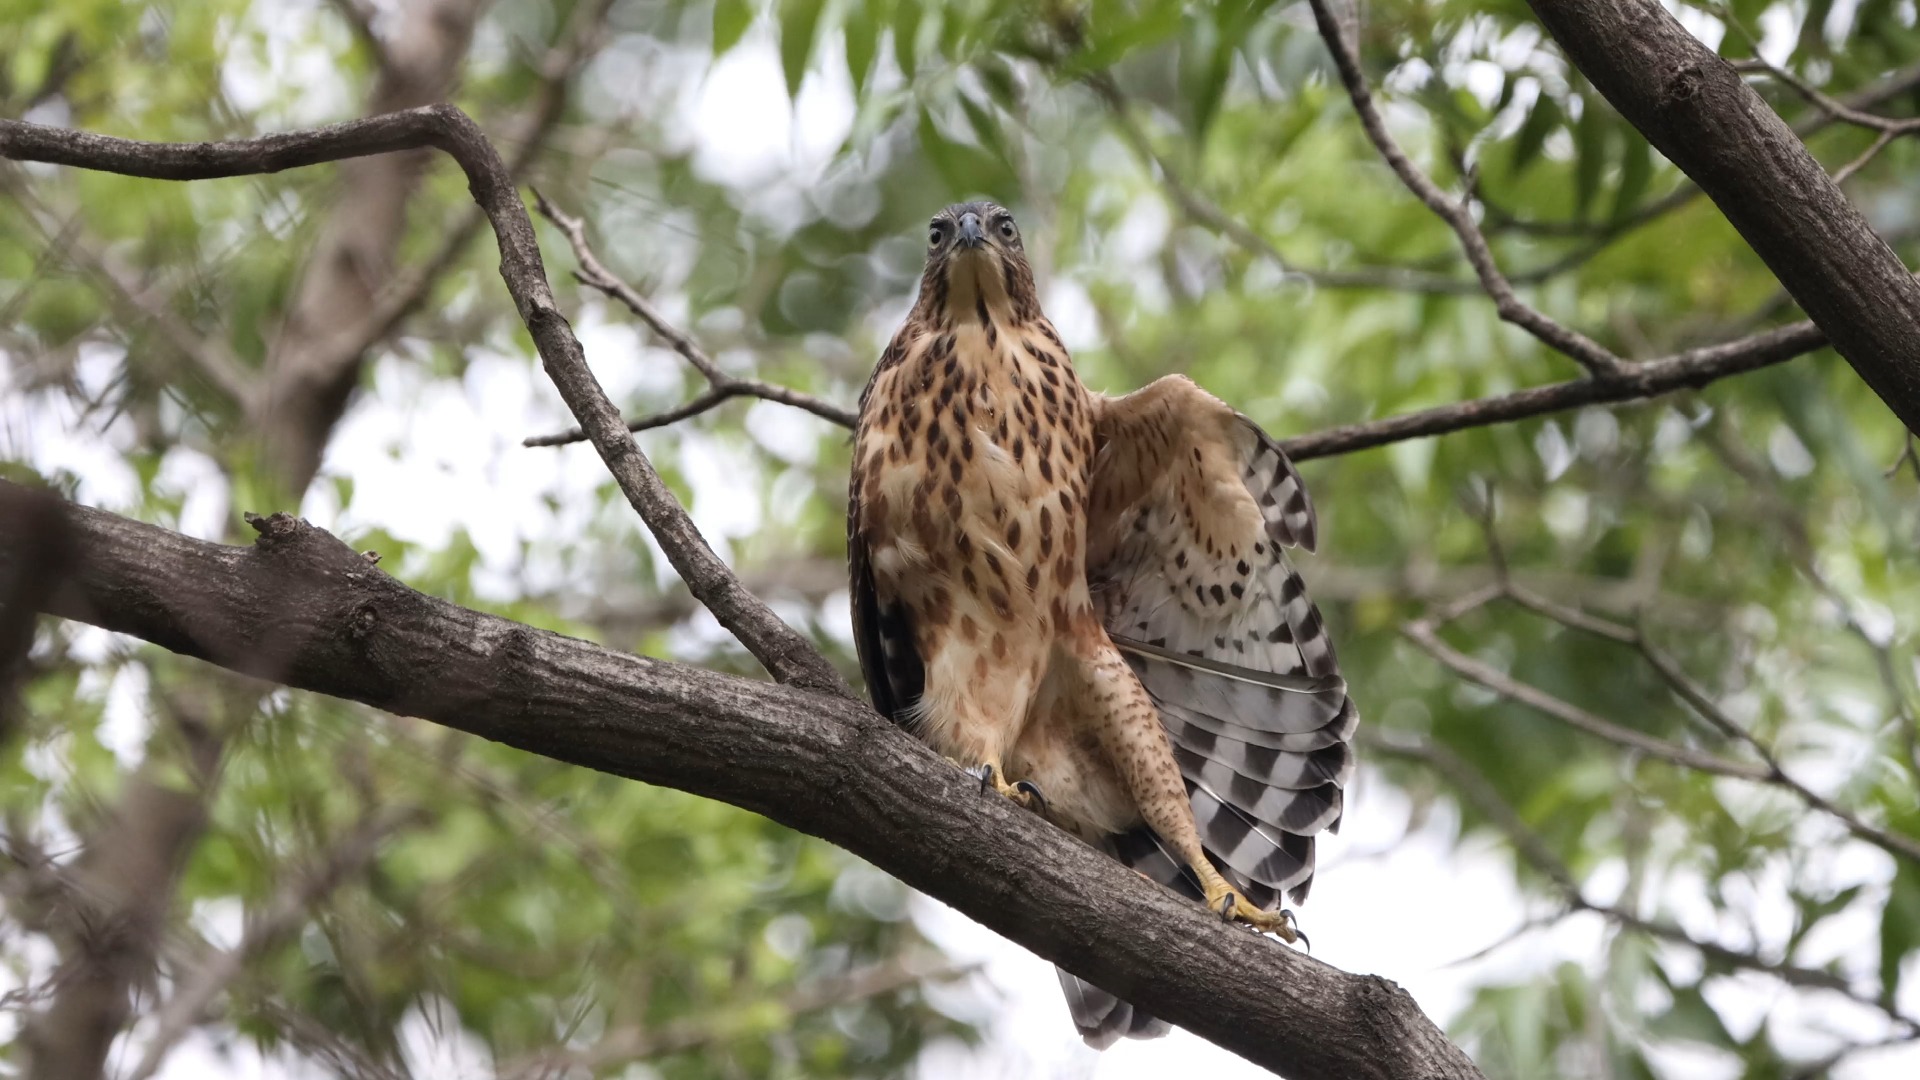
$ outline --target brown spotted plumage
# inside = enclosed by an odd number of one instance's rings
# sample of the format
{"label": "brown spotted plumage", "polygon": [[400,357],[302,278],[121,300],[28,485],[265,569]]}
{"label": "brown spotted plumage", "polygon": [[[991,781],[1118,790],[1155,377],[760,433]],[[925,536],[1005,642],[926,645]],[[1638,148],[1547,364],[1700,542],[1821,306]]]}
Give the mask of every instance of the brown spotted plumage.
{"label": "brown spotted plumage", "polygon": [[[916,306],[881,358],[863,395],[850,488],[849,554],[857,647],[874,706],[1003,793],[1225,915],[1295,940],[1283,896],[1303,901],[1312,880],[1314,834],[1338,827],[1357,717],[1319,617],[1284,549],[1315,544],[1315,519],[1303,485],[1281,449],[1256,425],[1179,375],[1117,399],[1088,393],[1043,313],[1012,215],[989,202],[946,208],[930,222],[928,259]],[[1166,1025],[1062,971],[1073,1018],[1091,1045],[1165,1033]]]}

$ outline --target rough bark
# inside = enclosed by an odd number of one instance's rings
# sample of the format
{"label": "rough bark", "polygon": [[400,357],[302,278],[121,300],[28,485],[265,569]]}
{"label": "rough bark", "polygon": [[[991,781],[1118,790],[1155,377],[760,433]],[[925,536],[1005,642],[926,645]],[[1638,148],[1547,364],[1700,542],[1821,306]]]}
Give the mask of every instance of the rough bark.
{"label": "rough bark", "polygon": [[1920,283],[1859,213],[1789,127],[1730,66],[1690,34],[1655,0],[1528,0],[1569,59],[1629,122],[1705,191],[1835,347],[1912,432],[1920,432]]}
{"label": "rough bark", "polygon": [[[756,681],[621,653],[439,601],[397,582],[326,533],[283,515],[254,521],[262,536],[252,548],[226,548],[98,511],[71,508],[78,564],[46,603],[51,613],[120,631],[232,670],[434,721],[551,758],[727,801],[836,843],[1069,970],[1293,1080],[1437,1080],[1481,1075],[1402,990],[1383,978],[1348,974],[1212,916],[1002,799],[983,796],[977,783],[859,703],[837,694]],[[0,521],[0,561],[27,543],[20,524]]]}

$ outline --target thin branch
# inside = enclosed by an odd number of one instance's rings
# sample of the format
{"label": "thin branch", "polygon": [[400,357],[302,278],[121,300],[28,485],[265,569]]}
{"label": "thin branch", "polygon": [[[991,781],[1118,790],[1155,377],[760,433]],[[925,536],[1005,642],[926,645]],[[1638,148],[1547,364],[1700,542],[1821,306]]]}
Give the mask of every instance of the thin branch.
{"label": "thin branch", "polygon": [[1590,405],[1649,399],[1788,360],[1826,345],[1825,335],[1810,322],[1801,322],[1728,342],[1687,350],[1669,357],[1624,366],[1616,372],[1447,405],[1282,440],[1283,449],[1296,461],[1347,453],[1413,438],[1427,437]]}
{"label": "thin branch", "polygon": [[250,406],[261,385],[257,376],[220,336],[203,335],[179,317],[163,299],[136,279],[136,274],[106,250],[93,246],[82,230],[53,226],[48,210],[25,184],[9,183],[4,185],[51,244],[60,243],[62,254],[109,288],[121,307],[153,326],[164,340],[208,380],[210,384],[241,410]]}
{"label": "thin branch", "polygon": [[1870,824],[1811,789],[1783,769],[1772,748],[1735,721],[1667,654],[1649,641],[1642,630],[1636,633],[1636,646],[1648,662],[1689,706],[1716,727],[1750,748],[1765,762],[1771,773],[1769,781],[1794,793],[1811,808],[1835,818],[1854,836],[1892,854],[1920,864],[1920,841]]}
{"label": "thin branch", "polygon": [[[1833,818],[1852,835],[1897,857],[1920,863],[1920,841],[1869,823],[1810,788],[1784,769],[1772,747],[1734,720],[1672,656],[1652,643],[1642,626],[1630,627],[1551,600],[1502,578],[1494,584],[1464,596],[1406,627],[1406,634],[1454,671],[1504,696],[1548,713],[1592,734],[1704,771],[1762,782],[1788,791],[1810,808]],[[1672,757],[1670,749],[1690,750],[1668,743],[1669,751],[1651,751],[1641,742],[1628,742],[1619,737],[1623,732],[1641,741],[1653,738],[1619,727],[1446,647],[1433,630],[1497,599],[1506,600],[1560,624],[1635,649],[1692,711],[1721,735],[1750,749],[1761,761],[1761,767],[1737,766],[1750,772],[1725,771],[1725,760],[1707,757],[1708,766]],[[1611,732],[1593,729],[1595,723],[1607,726]]]}
{"label": "thin branch", "polygon": [[1765,958],[1756,954],[1699,938],[1677,926],[1645,917],[1614,904],[1598,903],[1585,895],[1571,871],[1475,766],[1433,739],[1402,734],[1391,735],[1363,727],[1362,736],[1369,752],[1418,762],[1447,780],[1464,799],[1506,835],[1521,858],[1555,885],[1569,913],[1591,912],[1626,930],[1693,949],[1718,966],[1769,975],[1793,987],[1837,992],[1864,1006],[1880,1011],[1905,1031],[1920,1031],[1920,1024],[1892,1009],[1889,1004],[1854,988],[1845,978],[1827,971]]}
{"label": "thin branch", "polygon": [[628,498],[689,588],[778,680],[849,696],[846,685],[829,662],[806,640],[745,589],[712,550],[639,448],[587,365],[580,344],[556,306],[530,220],[501,158],[471,118],[454,106],[435,105],[309,130],[230,142],[174,144],[135,141],[0,119],[0,156],[69,165],[156,179],[187,180],[266,173],[325,162],[431,146],[450,154],[467,174],[471,191],[490,219],[499,240],[501,274],[549,375]]}
{"label": "thin branch", "polygon": [[1431,622],[1421,618],[1403,626],[1401,633],[1457,674],[1502,696],[1553,717],[1573,728],[1622,747],[1687,768],[1715,775],[1752,780],[1768,780],[1772,774],[1765,767],[1727,760],[1718,756],[1621,726],[1508,675],[1487,664],[1452,648],[1438,637]]}
{"label": "thin branch", "polygon": [[[1618,374],[1583,378],[1327,429],[1281,440],[1281,445],[1294,461],[1341,455],[1406,440],[1436,436],[1594,405],[1648,400],[1794,359],[1826,345],[1826,337],[1812,323],[1802,322],[1624,367]],[[851,412],[834,407],[812,408],[819,400],[771,384],[756,384],[754,389],[709,390],[671,410],[626,421],[631,431],[654,429],[703,413],[734,397],[750,395],[795,405],[849,429],[856,419]],[[526,446],[555,446],[582,440],[578,430],[526,439]],[[785,393],[805,400],[787,401]]]}
{"label": "thin branch", "polygon": [[370,812],[314,866],[290,874],[262,913],[249,921],[237,945],[203,958],[190,977],[156,1012],[156,1029],[142,1049],[140,1060],[127,1075],[127,1080],[146,1080],[154,1074],[180,1039],[201,1022],[208,1005],[238,977],[247,963],[282,943],[308,920],[311,908],[343,882],[357,875],[369,864],[387,838],[422,819],[415,808]]}
{"label": "thin branch", "polygon": [[[558,1047],[514,1059],[498,1069],[498,1075],[510,1078],[537,1078],[574,1069],[599,1070],[624,1063],[701,1050],[736,1034],[746,1024],[757,1030],[764,1003],[679,1022],[656,1029],[622,1028],[608,1033],[591,1045],[578,1049]],[[959,978],[977,970],[978,965],[915,962],[904,958],[875,965],[803,986],[772,1005],[787,1017],[795,1018],[838,1006],[866,1001],[928,982]]]}
{"label": "thin branch", "polygon": [[1386,129],[1356,56],[1325,0],[1311,0],[1316,23],[1359,119],[1371,142],[1405,186],[1452,228],[1483,287],[1495,303],[1500,318],[1521,327],[1543,343],[1573,359],[1594,376],[1615,375],[1624,368],[1620,359],[1595,341],[1555,321],[1521,301],[1499,269],[1486,242],[1466,205],[1450,198],[1411,161]]}
{"label": "thin branch", "polygon": [[1759,71],[1785,83],[1812,105],[1833,120],[1886,134],[1898,136],[1920,130],[1920,118],[1892,118],[1879,116],[1832,97],[1791,71],[1767,60],[1757,50],[1752,58],[1733,63],[1737,71]]}
{"label": "thin branch", "polygon": [[1289,260],[1264,236],[1233,217],[1188,184],[1171,162],[1156,150],[1133,114],[1127,99],[1115,81],[1106,72],[1094,72],[1084,80],[1108,108],[1124,141],[1158,173],[1163,187],[1189,218],[1219,233],[1253,255],[1267,259],[1288,276],[1327,288],[1371,288],[1452,295],[1478,294],[1482,289],[1475,282],[1405,267],[1371,267],[1348,270],[1302,267]]}
{"label": "thin branch", "polygon": [[[820,398],[784,386],[729,375],[690,337],[671,324],[647,298],[604,266],[585,237],[585,221],[562,211],[535,189],[535,208],[567,237],[578,264],[576,279],[622,304],[703,376],[710,388],[684,405],[653,416],[627,421],[628,430],[636,432],[666,426],[710,410],[735,397],[753,397],[793,406],[846,428],[852,428],[858,419],[854,412]],[[577,429],[563,433],[529,438],[522,444],[531,447],[563,445],[584,440],[588,436]]]}

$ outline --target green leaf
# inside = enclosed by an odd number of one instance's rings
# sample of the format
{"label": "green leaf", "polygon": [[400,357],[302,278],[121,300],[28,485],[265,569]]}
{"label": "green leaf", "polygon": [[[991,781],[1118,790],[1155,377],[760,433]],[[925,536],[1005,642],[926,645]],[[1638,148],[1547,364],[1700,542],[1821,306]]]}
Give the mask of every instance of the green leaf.
{"label": "green leaf", "polygon": [[920,4],[909,1],[895,5],[892,25],[895,60],[906,78],[912,80],[916,77],[922,9]]}
{"label": "green leaf", "polygon": [[1718,1015],[1706,1001],[1698,986],[1673,986],[1673,1004],[1667,1012],[1652,1019],[1647,1028],[1651,1034],[1664,1038],[1699,1042],[1717,1046],[1730,1046],[1733,1041]]}
{"label": "green leaf", "polygon": [[787,88],[790,98],[795,96],[805,75],[824,6],[823,0],[782,0],[779,9],[780,39],[780,53]]}
{"label": "green leaf", "polygon": [[970,126],[980,144],[997,158],[1010,166],[1011,161],[1003,131],[1003,126],[987,107],[976,101],[967,93],[961,92],[958,97],[963,110],[968,118]]}
{"label": "green leaf", "polygon": [[749,0],[715,0],[712,21],[712,54],[716,59],[731,50],[741,39],[753,21],[754,13]]}
{"label": "green leaf", "polygon": [[1563,114],[1559,104],[1543,90],[1517,133],[1509,166],[1510,176],[1518,177],[1539,157],[1547,138],[1562,122]]}
{"label": "green leaf", "polygon": [[881,0],[868,3],[856,4],[848,14],[843,29],[846,64],[856,98],[863,94],[867,79],[872,71],[878,48],[881,21],[887,5]]}
{"label": "green leaf", "polygon": [[1598,190],[1601,176],[1607,163],[1609,124],[1597,96],[1588,96],[1575,129],[1575,217],[1584,218]]}
{"label": "green leaf", "polygon": [[1881,981],[1883,997],[1891,1001],[1899,992],[1900,970],[1903,960],[1920,946],[1920,871],[1911,860],[1896,860],[1897,867],[1881,922]]}
{"label": "green leaf", "polygon": [[1612,220],[1621,221],[1637,209],[1647,189],[1653,173],[1652,150],[1647,141],[1636,133],[1628,133],[1621,163],[1621,176],[1610,215]]}

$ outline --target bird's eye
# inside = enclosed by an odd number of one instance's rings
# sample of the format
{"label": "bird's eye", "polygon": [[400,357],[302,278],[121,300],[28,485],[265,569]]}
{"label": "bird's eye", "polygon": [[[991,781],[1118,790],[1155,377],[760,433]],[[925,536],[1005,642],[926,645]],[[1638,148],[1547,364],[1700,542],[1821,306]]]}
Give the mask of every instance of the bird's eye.
{"label": "bird's eye", "polygon": [[929,245],[937,247],[942,243],[944,234],[942,227],[938,224],[933,224],[929,230]]}
{"label": "bird's eye", "polygon": [[999,226],[999,230],[1002,237],[1010,241],[1017,237],[1017,230],[1013,221],[1010,217],[1001,219]]}

